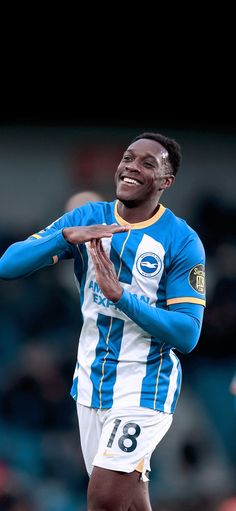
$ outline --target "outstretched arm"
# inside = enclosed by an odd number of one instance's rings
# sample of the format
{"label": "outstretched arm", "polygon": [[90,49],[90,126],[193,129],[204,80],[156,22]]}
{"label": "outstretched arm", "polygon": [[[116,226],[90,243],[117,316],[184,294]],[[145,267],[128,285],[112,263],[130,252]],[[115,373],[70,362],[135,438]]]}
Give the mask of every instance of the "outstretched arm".
{"label": "outstretched arm", "polygon": [[66,249],[67,243],[62,234],[61,230],[42,238],[36,239],[32,237],[15,243],[10,246],[3,255],[0,260],[0,278],[7,280],[14,279],[27,276],[36,270],[53,264],[53,256],[62,252]]}
{"label": "outstretched arm", "polygon": [[63,252],[72,244],[81,244],[94,238],[110,237],[117,232],[122,232],[128,230],[130,226],[106,225],[93,225],[87,226],[72,227],[60,229],[47,236],[34,238],[34,237],[12,244],[5,252],[0,260],[0,278],[8,280],[24,277],[43,267],[53,264],[53,257],[60,255]]}
{"label": "outstretched arm", "polygon": [[183,353],[188,353],[194,348],[198,341],[200,334],[203,316],[203,305],[186,303],[170,306],[170,310],[165,310],[151,306],[141,301],[135,296],[123,289],[117,278],[113,264],[107,256],[99,240],[93,240],[91,243],[91,255],[93,259],[97,281],[102,292],[108,299],[114,302],[117,308],[121,310],[138,325],[152,336],[163,339],[166,343],[177,349]]}

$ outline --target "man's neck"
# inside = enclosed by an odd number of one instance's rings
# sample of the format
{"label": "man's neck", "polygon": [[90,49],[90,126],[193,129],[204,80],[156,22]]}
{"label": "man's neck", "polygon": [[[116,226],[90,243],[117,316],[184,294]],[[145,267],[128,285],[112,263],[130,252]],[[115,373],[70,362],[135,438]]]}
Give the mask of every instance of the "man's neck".
{"label": "man's neck", "polygon": [[118,204],[118,214],[128,223],[132,224],[142,222],[147,220],[153,217],[157,212],[159,208],[159,203],[153,204],[152,203],[148,204],[146,202],[143,204],[139,204],[135,205],[134,203],[126,201],[122,202],[119,199]]}

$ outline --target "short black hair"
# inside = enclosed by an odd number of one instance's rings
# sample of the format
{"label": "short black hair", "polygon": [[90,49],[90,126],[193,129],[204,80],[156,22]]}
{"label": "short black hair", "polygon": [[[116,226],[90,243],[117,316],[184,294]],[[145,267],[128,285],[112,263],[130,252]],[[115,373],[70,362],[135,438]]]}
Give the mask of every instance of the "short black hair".
{"label": "short black hair", "polygon": [[159,133],[151,132],[145,132],[140,134],[133,139],[131,143],[132,143],[140,139],[148,139],[153,140],[159,143],[167,150],[168,154],[168,160],[171,166],[172,171],[174,176],[176,175],[181,165],[182,161],[182,153],[180,145],[173,139],[167,137]]}

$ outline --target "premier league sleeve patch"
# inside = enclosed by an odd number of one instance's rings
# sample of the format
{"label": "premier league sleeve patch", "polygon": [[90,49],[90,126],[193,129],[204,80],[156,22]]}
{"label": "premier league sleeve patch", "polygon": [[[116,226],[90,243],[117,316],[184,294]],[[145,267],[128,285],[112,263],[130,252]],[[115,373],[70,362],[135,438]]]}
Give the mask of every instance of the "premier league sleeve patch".
{"label": "premier league sleeve patch", "polygon": [[201,294],[205,294],[205,266],[202,264],[198,264],[191,269],[189,273],[189,283],[193,289],[197,292]]}

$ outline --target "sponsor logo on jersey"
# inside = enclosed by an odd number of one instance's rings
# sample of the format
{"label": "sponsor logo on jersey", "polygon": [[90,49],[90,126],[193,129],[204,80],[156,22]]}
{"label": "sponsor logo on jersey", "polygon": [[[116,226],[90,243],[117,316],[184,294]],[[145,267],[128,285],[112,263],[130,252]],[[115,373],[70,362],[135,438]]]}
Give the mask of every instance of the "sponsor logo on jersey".
{"label": "sponsor logo on jersey", "polygon": [[139,273],[143,276],[148,277],[155,277],[160,271],[162,267],[162,262],[159,256],[152,252],[148,252],[139,256],[136,263],[137,269]]}
{"label": "sponsor logo on jersey", "polygon": [[[99,305],[108,308],[111,306],[116,309],[115,303],[106,298],[103,294],[97,282],[92,280],[91,280],[88,287],[93,290],[93,301]],[[150,303],[150,297],[140,294],[138,295],[134,293],[131,294],[136,297],[140,300],[146,303]]]}
{"label": "sponsor logo on jersey", "polygon": [[196,291],[201,294],[205,294],[205,268],[203,264],[199,264],[192,268],[189,274],[189,282],[192,288]]}

